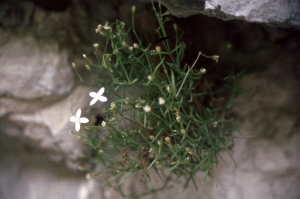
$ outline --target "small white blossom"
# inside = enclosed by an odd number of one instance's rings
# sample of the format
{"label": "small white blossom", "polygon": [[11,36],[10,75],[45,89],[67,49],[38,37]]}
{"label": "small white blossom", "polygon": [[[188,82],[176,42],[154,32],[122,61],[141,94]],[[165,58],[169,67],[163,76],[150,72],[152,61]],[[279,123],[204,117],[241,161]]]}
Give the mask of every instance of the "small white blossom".
{"label": "small white blossom", "polygon": [[100,47],[99,46],[99,45],[100,44],[96,43],[92,45],[96,48]]}
{"label": "small white blossom", "polygon": [[84,56],[82,57],[87,58],[85,54],[82,55]]}
{"label": "small white blossom", "polygon": [[104,127],[106,127],[106,122],[104,121],[102,121],[102,125],[101,123],[102,127],[106,128]]}
{"label": "small white blossom", "polygon": [[87,118],[83,117],[81,119],[80,115],[81,117],[81,109],[78,109],[76,113],[76,115],[70,117],[70,121],[74,123],[75,123],[75,130],[78,131],[80,130],[80,127],[81,123],[87,123],[89,120]]}
{"label": "small white blossom", "polygon": [[90,92],[89,95],[93,98],[91,102],[90,101],[90,105],[91,105],[95,104],[98,100],[102,102],[106,102],[107,100],[108,99],[104,96],[103,95],[103,94],[105,90],[105,89],[103,86],[97,93],[95,92]]}

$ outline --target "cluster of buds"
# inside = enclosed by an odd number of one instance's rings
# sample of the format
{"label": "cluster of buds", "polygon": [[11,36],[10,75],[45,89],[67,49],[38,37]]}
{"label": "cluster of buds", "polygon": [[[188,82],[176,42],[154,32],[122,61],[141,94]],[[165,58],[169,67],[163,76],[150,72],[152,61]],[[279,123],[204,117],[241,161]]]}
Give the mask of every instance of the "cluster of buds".
{"label": "cluster of buds", "polygon": [[100,23],[95,30],[96,33],[99,33],[104,36],[106,35],[105,31],[102,30],[104,29],[105,30],[109,30],[111,28],[108,24],[107,22],[103,27]]}

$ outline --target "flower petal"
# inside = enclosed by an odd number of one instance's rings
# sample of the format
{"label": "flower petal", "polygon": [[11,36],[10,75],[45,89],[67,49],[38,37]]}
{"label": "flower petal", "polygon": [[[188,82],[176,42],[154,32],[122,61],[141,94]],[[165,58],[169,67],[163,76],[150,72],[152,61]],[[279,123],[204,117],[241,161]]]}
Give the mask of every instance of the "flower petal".
{"label": "flower petal", "polygon": [[78,131],[80,130],[80,124],[81,123],[77,122],[75,124],[75,130]]}
{"label": "flower petal", "polygon": [[95,98],[99,95],[98,94],[94,92],[90,92],[89,95],[94,98]]}
{"label": "flower petal", "polygon": [[91,103],[90,101],[90,106],[96,103],[97,102],[97,98],[93,98],[95,99],[92,99]]}
{"label": "flower petal", "polygon": [[81,109],[78,109],[76,113],[76,118],[79,119],[81,115]]}
{"label": "flower petal", "polygon": [[70,119],[70,121],[75,123],[77,120],[78,119],[74,116],[71,116]]}
{"label": "flower petal", "polygon": [[86,118],[84,117],[83,117],[79,119],[80,124],[81,123],[86,123],[90,121]]}
{"label": "flower petal", "polygon": [[103,86],[98,92],[99,95],[102,95],[104,93],[105,89]]}
{"label": "flower petal", "polygon": [[106,102],[107,100],[107,98],[103,96],[100,96],[99,100],[102,102]]}

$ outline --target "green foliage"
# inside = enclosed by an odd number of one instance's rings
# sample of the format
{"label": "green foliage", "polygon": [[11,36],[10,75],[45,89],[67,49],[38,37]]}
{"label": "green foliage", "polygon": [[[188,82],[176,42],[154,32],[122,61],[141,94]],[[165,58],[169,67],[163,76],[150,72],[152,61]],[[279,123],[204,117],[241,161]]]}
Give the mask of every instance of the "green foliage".
{"label": "green foliage", "polygon": [[[185,179],[184,189],[192,182],[196,187],[195,177],[198,171],[205,172],[203,184],[209,174],[214,173],[214,169],[219,159],[218,154],[220,150],[227,150],[233,143],[232,133],[233,128],[231,119],[224,116],[230,106],[233,97],[237,90],[237,84],[240,80],[241,74],[227,78],[232,82],[226,84],[225,88],[214,92],[206,88],[203,80],[206,68],[196,69],[198,59],[202,56],[218,61],[218,56],[207,56],[199,52],[197,58],[191,66],[183,62],[186,45],[178,41],[177,26],[174,24],[174,33],[168,33],[176,35],[176,42],[170,43],[168,39],[162,41],[159,46],[154,47],[150,44],[145,45],[137,34],[134,27],[134,7],[132,14],[132,29],[125,30],[125,25],[121,20],[111,24],[107,23],[103,26],[99,25],[96,31],[105,37],[107,42],[102,57],[98,56],[98,45],[95,45],[96,49],[95,54],[97,60],[95,64],[87,58],[83,62],[91,73],[95,83],[95,88],[105,87],[105,94],[115,95],[117,99],[111,102],[111,108],[100,107],[99,112],[104,118],[102,125],[86,126],[81,136],[87,146],[97,153],[91,160],[101,165],[102,170],[97,174],[102,181],[118,190],[124,197],[126,193],[121,189],[124,182],[133,175],[140,174],[139,179],[150,193],[167,187],[170,182],[178,178]],[[167,36],[165,24],[168,20],[168,12],[162,13],[160,5],[156,8],[153,4],[153,9],[157,17],[159,26],[155,31],[161,39]],[[202,103],[204,98],[210,99],[217,93],[223,93],[223,98],[228,95],[224,92],[226,88],[234,92],[220,105],[213,107]],[[161,188],[153,186],[152,181],[153,174],[157,174],[162,180]],[[127,38],[133,32],[137,43],[129,45]],[[94,77],[92,70],[101,70],[102,78]]]}

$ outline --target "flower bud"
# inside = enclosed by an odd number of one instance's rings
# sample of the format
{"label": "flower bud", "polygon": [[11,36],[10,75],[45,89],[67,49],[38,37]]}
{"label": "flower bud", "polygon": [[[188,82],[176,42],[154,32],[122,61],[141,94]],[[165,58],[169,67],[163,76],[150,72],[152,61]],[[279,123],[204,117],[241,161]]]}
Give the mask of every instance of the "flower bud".
{"label": "flower bud", "polygon": [[128,44],[124,41],[123,40],[122,44],[124,47],[128,47]]}
{"label": "flower bud", "polygon": [[184,159],[188,162],[190,162],[191,161],[191,157],[189,156],[188,156]]}
{"label": "flower bud", "polygon": [[165,140],[166,142],[170,143],[170,137],[166,137]]}
{"label": "flower bud", "polygon": [[181,129],[181,133],[184,135],[186,135],[186,130],[185,129]]}
{"label": "flower bud", "polygon": [[215,129],[218,125],[218,122],[213,122],[213,126]]}
{"label": "flower bud", "polygon": [[205,68],[201,68],[200,71],[201,74],[205,74],[206,73],[206,69]]}
{"label": "flower bud", "polygon": [[155,137],[154,135],[150,135],[149,137],[152,141],[153,139],[154,141]]}
{"label": "flower bud", "polygon": [[147,105],[144,107],[143,108],[145,112],[150,112],[151,111],[151,107],[149,105]]}
{"label": "flower bud", "polygon": [[138,44],[134,43],[133,46],[134,48],[138,48],[140,46]]}
{"label": "flower bud", "polygon": [[135,106],[135,108],[141,108],[142,107],[140,103],[137,103]]}
{"label": "flower bud", "polygon": [[134,4],[131,9],[132,12],[135,12],[136,8],[136,6]]}
{"label": "flower bud", "polygon": [[218,62],[219,56],[218,55],[214,55],[213,54],[212,59],[216,61],[217,64]]}
{"label": "flower bud", "polygon": [[159,52],[157,53],[161,52],[161,50],[160,46],[156,46],[155,48],[156,52]]}
{"label": "flower bud", "polygon": [[159,105],[164,105],[165,103],[165,99],[161,97],[159,97],[158,100]]}
{"label": "flower bud", "polygon": [[171,93],[171,89],[170,86],[167,86],[166,88],[168,93]]}
{"label": "flower bud", "polygon": [[162,145],[162,143],[159,139],[158,141],[158,145]]}
{"label": "flower bud", "polygon": [[99,32],[100,33],[102,29],[102,25],[100,23],[97,27],[98,28],[95,30],[97,34]]}
{"label": "flower bud", "polygon": [[88,69],[86,70],[90,70],[90,67],[86,64],[85,67]]}
{"label": "flower bud", "polygon": [[148,75],[147,77],[149,81],[152,81],[154,79],[152,75]]}

